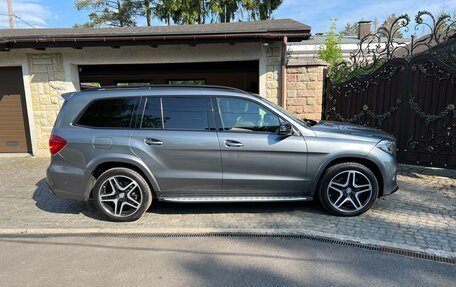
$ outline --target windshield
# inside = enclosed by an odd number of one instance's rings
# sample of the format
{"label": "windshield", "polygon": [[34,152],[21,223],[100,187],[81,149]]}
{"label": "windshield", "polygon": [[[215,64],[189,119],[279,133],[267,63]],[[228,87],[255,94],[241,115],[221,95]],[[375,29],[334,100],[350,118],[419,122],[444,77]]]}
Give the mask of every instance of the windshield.
{"label": "windshield", "polygon": [[264,103],[269,106],[279,110],[280,111],[284,114],[296,121],[304,126],[308,127],[309,125],[305,122],[304,121],[297,118],[284,109],[278,105],[274,103],[269,101],[266,99],[259,96],[260,95],[252,94]]}

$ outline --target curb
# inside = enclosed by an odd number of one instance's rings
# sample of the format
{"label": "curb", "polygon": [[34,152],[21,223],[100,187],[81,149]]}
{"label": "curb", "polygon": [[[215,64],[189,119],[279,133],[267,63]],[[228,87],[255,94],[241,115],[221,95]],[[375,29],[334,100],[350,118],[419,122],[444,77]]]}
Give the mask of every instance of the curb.
{"label": "curb", "polygon": [[[385,241],[363,239],[352,237],[318,232],[308,231],[300,229],[255,229],[225,228],[221,229],[211,228],[72,228],[70,229],[0,229],[0,237],[50,237],[57,236],[61,237],[82,236],[120,236],[155,237],[226,237],[234,236],[257,237],[298,237],[323,241],[356,246],[368,249],[382,250],[385,252],[405,255],[412,254],[434,256],[454,261],[456,260],[456,252],[450,252],[434,249],[428,249],[402,244],[396,244]],[[422,256],[409,255],[409,256],[422,258]]]}

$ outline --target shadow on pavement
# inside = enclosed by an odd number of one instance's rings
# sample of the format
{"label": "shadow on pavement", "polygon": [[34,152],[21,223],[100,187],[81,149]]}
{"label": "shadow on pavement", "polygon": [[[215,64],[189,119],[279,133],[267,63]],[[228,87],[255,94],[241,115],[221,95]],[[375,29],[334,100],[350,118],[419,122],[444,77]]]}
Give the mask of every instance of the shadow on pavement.
{"label": "shadow on pavement", "polygon": [[[149,213],[166,214],[207,214],[230,213],[265,213],[302,211],[317,214],[325,214],[325,212],[318,202],[279,202],[221,203],[179,203],[161,202],[154,200],[148,211]],[[51,193],[44,178],[36,183],[36,189],[33,195],[36,207],[46,212],[55,213],[78,214],[83,214],[91,218],[99,220],[105,220],[99,214],[91,201],[85,202],[68,199],[60,198]]]}
{"label": "shadow on pavement", "polygon": [[316,202],[244,202],[222,203],[182,203],[160,202],[154,201],[148,211],[149,212],[160,214],[208,214],[231,213],[273,213],[277,212],[280,213],[284,212],[289,213],[295,211],[306,212],[316,214],[327,214],[320,204]]}
{"label": "shadow on pavement", "polygon": [[439,168],[432,168],[419,166],[415,166],[399,165],[398,170],[398,175],[406,176],[407,177],[421,179],[425,176],[431,176],[442,177],[450,179],[456,179],[456,170]]}
{"label": "shadow on pavement", "polygon": [[44,178],[35,183],[36,187],[32,197],[35,202],[36,207],[43,211],[51,213],[78,214],[83,214],[91,218],[99,220],[103,220],[103,218],[99,215],[90,201],[86,202],[62,198],[58,197],[51,193]]}

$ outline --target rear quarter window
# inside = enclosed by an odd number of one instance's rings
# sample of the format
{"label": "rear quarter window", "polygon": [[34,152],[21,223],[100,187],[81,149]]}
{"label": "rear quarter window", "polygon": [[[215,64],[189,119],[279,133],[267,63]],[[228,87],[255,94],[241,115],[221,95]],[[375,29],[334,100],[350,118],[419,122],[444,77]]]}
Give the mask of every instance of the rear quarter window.
{"label": "rear quarter window", "polygon": [[136,107],[139,101],[139,98],[112,98],[108,99],[93,100],[83,112],[76,122],[77,125],[92,127],[119,128],[130,128],[132,124],[133,115]]}

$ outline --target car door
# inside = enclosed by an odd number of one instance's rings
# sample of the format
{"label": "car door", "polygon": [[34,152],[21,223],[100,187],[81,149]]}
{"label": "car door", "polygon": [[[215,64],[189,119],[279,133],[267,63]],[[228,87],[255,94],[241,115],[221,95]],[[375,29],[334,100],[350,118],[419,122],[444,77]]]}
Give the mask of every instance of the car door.
{"label": "car door", "polygon": [[306,143],[303,137],[297,133],[290,136],[282,136],[277,133],[282,119],[268,108],[254,100],[238,97],[217,97],[215,102],[216,118],[219,127],[217,133],[221,149],[223,173],[222,193],[229,196],[233,195],[238,196],[246,195],[253,196],[299,196],[305,194],[307,181],[306,174],[306,168],[307,152]]}
{"label": "car door", "polygon": [[143,101],[143,112],[140,116],[138,127],[133,131],[131,139],[131,147],[134,153],[144,161],[153,173],[161,189],[160,195],[174,197],[199,196],[210,194],[219,194],[221,190],[222,173],[220,149],[216,132],[211,101],[211,97],[185,96],[165,96],[163,97],[146,97]]}

